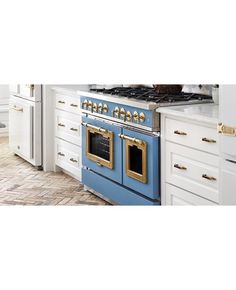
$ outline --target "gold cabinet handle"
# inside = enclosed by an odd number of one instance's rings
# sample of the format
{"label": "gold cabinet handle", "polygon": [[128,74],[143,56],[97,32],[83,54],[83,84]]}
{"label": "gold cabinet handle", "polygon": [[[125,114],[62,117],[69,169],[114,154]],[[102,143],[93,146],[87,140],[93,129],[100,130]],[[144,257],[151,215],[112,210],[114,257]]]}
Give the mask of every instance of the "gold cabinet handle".
{"label": "gold cabinet handle", "polygon": [[59,123],[58,126],[63,127],[65,127],[65,125],[61,123]]}
{"label": "gold cabinet handle", "polygon": [[182,131],[176,130],[175,129],[174,134],[178,135],[185,136],[188,134]]}
{"label": "gold cabinet handle", "polygon": [[72,158],[70,158],[70,161],[74,163],[77,163],[78,161],[76,159]]}
{"label": "gold cabinet handle", "polygon": [[182,166],[178,164],[174,164],[174,167],[181,170],[186,170],[188,169],[184,166]]}
{"label": "gold cabinet handle", "polygon": [[218,133],[222,134],[227,136],[236,137],[236,127],[231,127],[226,125],[222,123],[219,123],[217,127]]}
{"label": "gold cabinet handle", "polygon": [[208,176],[207,174],[202,174],[202,178],[212,181],[216,181],[216,178],[212,176]]}
{"label": "gold cabinet handle", "polygon": [[78,129],[71,127],[73,128],[70,128],[71,131],[78,131]]}
{"label": "gold cabinet handle", "polygon": [[69,105],[72,107],[78,107],[78,105],[77,104],[73,104],[73,103]]}
{"label": "gold cabinet handle", "polygon": [[123,134],[118,134],[119,137],[124,140],[128,140],[135,143],[142,144],[144,143],[144,141],[139,139],[134,138]]}
{"label": "gold cabinet handle", "polygon": [[58,152],[58,155],[63,156],[64,156],[66,155],[61,152]]}
{"label": "gold cabinet handle", "polygon": [[63,104],[65,104],[65,101],[63,101],[59,100],[58,103]]}
{"label": "gold cabinet handle", "polygon": [[109,131],[103,128],[92,125],[84,122],[81,123],[82,126],[97,130],[98,131],[103,133],[107,133]]}
{"label": "gold cabinet handle", "polygon": [[202,139],[203,142],[212,143],[216,143],[216,140],[212,139],[210,139],[205,137],[203,138]]}
{"label": "gold cabinet handle", "polygon": [[23,108],[22,107],[18,107],[15,105],[11,108],[14,110],[18,112],[23,112]]}

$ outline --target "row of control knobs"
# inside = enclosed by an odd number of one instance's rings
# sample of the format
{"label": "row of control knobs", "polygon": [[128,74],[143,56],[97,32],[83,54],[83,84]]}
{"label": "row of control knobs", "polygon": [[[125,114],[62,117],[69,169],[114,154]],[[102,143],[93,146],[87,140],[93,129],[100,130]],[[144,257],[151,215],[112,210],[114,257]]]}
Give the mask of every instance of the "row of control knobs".
{"label": "row of control knobs", "polygon": [[124,120],[127,121],[144,122],[145,120],[145,114],[143,112],[139,113],[136,111],[135,110],[132,114],[130,111],[127,111],[123,108],[115,107],[115,108],[112,112],[113,117],[119,118]]}
{"label": "row of control knobs", "polygon": [[[139,113],[136,111],[135,110],[132,114],[130,111],[127,111],[123,108],[115,107],[112,111],[112,117],[118,118],[127,121],[144,122],[146,117],[144,113],[143,112]],[[89,100],[84,100],[82,103],[82,109],[89,110],[92,112],[97,113],[97,112],[102,113],[108,113],[109,111],[108,105],[106,104],[101,103],[97,104],[96,102],[88,101]]]}
{"label": "row of control knobs", "polygon": [[108,110],[108,105],[106,104],[100,103],[98,104],[94,102],[86,100],[85,99],[82,103],[82,109],[89,110],[92,112],[108,113],[109,109]]}

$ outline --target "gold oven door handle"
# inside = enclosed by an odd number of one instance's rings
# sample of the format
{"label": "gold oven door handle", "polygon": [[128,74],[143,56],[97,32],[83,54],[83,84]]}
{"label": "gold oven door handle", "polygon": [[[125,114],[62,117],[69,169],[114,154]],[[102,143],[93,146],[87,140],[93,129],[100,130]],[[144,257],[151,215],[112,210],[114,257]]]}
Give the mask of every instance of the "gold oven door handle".
{"label": "gold oven door handle", "polygon": [[135,143],[142,144],[145,142],[139,139],[134,138],[123,134],[118,134],[119,137],[124,140],[128,140]]}
{"label": "gold oven door handle", "polygon": [[90,128],[98,131],[103,133],[107,133],[108,131],[106,129],[92,125],[84,122],[81,123],[82,126]]}
{"label": "gold oven door handle", "polygon": [[236,137],[236,127],[231,127],[226,125],[222,123],[219,123],[217,127],[218,133],[222,134],[226,136]]}

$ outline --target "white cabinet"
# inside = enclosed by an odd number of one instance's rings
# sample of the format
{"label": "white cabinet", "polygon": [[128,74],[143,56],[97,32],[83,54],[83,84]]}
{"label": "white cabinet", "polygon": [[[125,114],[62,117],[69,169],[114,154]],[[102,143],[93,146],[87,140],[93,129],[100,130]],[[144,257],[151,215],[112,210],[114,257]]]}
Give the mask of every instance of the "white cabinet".
{"label": "white cabinet", "polygon": [[22,154],[25,158],[29,159],[33,158],[33,138],[32,140],[33,128],[32,126],[33,122],[33,108],[32,104],[26,101],[22,100],[18,101],[16,97],[11,97],[9,107],[9,117],[11,121],[9,128],[9,138],[10,138],[9,142],[12,150],[17,153]]}
{"label": "white cabinet", "polygon": [[166,181],[170,183],[180,187],[193,193],[197,195],[211,200],[215,202],[219,202],[219,157],[209,154],[176,144],[170,142],[166,142]]}
{"label": "white cabinet", "polygon": [[179,205],[183,206],[196,205],[216,205],[216,204],[208,200],[195,195],[189,192],[179,188],[175,186],[169,185],[171,184],[166,184],[166,205]]}
{"label": "white cabinet", "polygon": [[[221,191],[220,196],[220,203],[223,205],[236,205],[236,115],[235,111],[236,105],[236,85],[221,85],[220,88],[220,104],[219,102],[220,110],[220,114],[219,121],[220,125],[219,128],[221,133],[219,133],[220,139],[220,153],[221,161],[220,184]],[[224,126],[222,129],[222,125]]]}
{"label": "white cabinet", "polygon": [[162,134],[161,143],[161,174],[162,178],[161,185],[161,197],[163,205],[215,205],[219,203],[219,137],[217,133],[217,124],[202,122],[187,118],[164,113],[161,117],[161,130]]}
{"label": "white cabinet", "polygon": [[55,117],[54,127],[55,135],[55,165],[62,170],[76,178],[76,179],[81,180],[81,173],[82,163],[81,158],[82,154],[81,143],[81,120],[80,101],[80,97],[74,92],[64,90],[63,94],[60,88],[58,92],[54,87],[54,93],[55,107],[54,105]]}
{"label": "white cabinet", "polygon": [[79,146],[81,146],[81,116],[79,115],[73,114],[56,109],[55,112],[56,119],[55,122],[55,132],[56,136]]}

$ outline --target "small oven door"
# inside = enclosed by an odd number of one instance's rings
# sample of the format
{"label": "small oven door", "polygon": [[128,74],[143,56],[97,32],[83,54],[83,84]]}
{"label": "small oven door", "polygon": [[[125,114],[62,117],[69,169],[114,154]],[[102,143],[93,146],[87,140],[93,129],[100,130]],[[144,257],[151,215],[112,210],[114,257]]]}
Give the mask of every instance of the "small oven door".
{"label": "small oven door", "polygon": [[128,187],[150,198],[155,199],[160,198],[160,164],[159,141],[159,136],[145,134],[138,132],[130,130],[124,129],[122,134],[120,134],[120,137],[123,141],[124,162],[123,163],[123,184]]}
{"label": "small oven door", "polygon": [[121,133],[121,129],[112,125],[108,123],[102,122],[98,120],[86,117],[83,117],[82,122],[83,127],[82,132],[83,136],[82,140],[82,145],[83,165],[91,169],[96,172],[109,178],[122,184],[122,147],[120,138],[117,135]]}

